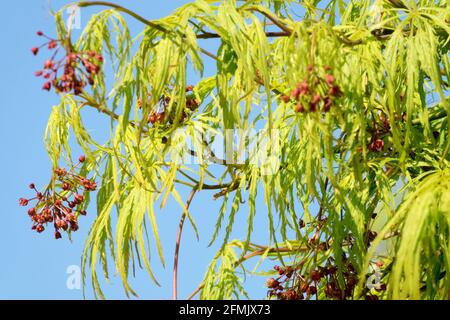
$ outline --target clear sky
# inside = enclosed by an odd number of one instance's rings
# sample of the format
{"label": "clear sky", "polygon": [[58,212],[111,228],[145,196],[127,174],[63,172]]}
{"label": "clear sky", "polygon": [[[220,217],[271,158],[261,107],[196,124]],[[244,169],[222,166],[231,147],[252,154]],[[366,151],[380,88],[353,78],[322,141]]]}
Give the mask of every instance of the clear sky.
{"label": "clear sky", "polygon": [[[51,167],[43,142],[43,135],[51,108],[58,100],[56,94],[41,91],[42,81],[34,77],[34,72],[39,69],[45,56],[33,57],[30,48],[41,43],[36,34],[37,29],[54,36],[54,22],[49,8],[57,9],[70,1],[35,0],[31,1],[3,1],[0,22],[0,31],[2,43],[0,54],[0,131],[2,150],[0,161],[0,199],[2,206],[0,210],[0,299],[82,299],[82,290],[69,290],[66,283],[68,277],[67,268],[72,265],[79,265],[84,240],[95,215],[93,208],[89,211],[90,215],[80,220],[80,230],[76,232],[71,243],[66,239],[55,241],[51,231],[39,235],[30,230],[31,224],[24,208],[18,206],[18,198],[31,196],[27,187],[31,181],[42,187],[49,180]],[[221,201],[213,202],[211,192],[194,200],[190,210],[198,223],[201,240],[196,242],[191,226],[186,225],[181,249],[179,283],[179,297],[187,297],[200,282],[210,260],[216,251],[221,239],[211,248],[207,248]],[[169,299],[171,295],[171,278],[174,244],[180,212],[178,205],[171,203],[157,215],[167,266],[163,270],[155,257],[152,262],[162,287],[156,287],[144,271],[137,270],[136,279],[131,281],[133,287],[143,299]],[[167,1],[151,0],[115,1],[128,7],[151,19],[159,18],[169,14],[172,10],[189,1],[175,0]],[[254,242],[264,243],[267,236],[266,210],[260,202],[254,229]],[[249,277],[246,284],[252,298],[264,298],[266,291],[264,287],[265,277]],[[107,298],[125,299],[119,276],[114,276],[109,285],[103,282]],[[87,23],[93,10],[84,10],[81,16],[81,27]],[[86,119],[87,126],[93,129],[99,125],[94,114],[91,119]],[[237,225],[245,226],[246,209],[238,217]],[[243,228],[236,227],[235,237],[244,238],[245,234]],[[133,32],[139,31],[140,25],[129,19]],[[91,289],[87,287],[87,298],[93,298]],[[257,259],[247,266],[252,269]]]}

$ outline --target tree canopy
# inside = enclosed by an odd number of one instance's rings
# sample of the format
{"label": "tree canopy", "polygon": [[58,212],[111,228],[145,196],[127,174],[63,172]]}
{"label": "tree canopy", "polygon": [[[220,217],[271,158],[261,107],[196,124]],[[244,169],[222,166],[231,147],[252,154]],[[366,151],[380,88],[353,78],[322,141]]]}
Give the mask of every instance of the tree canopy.
{"label": "tree canopy", "polygon": [[[44,77],[44,89],[58,93],[61,102],[53,107],[44,139],[53,167],[51,182],[43,191],[37,191],[36,204],[29,212],[36,232],[55,226],[55,237],[87,227],[81,219],[91,200],[89,192],[96,190],[96,218],[90,230],[82,257],[84,275],[89,274],[96,296],[104,298],[101,283],[113,265],[119,272],[126,294],[136,294],[129,283],[131,264],[139,260],[157,284],[149,258],[150,243],[156,243],[161,264],[166,264],[155,211],[170,199],[180,204],[181,217],[174,267],[174,298],[176,294],[179,243],[184,220],[195,228],[196,214],[188,210],[193,197],[205,190],[217,190],[213,198],[224,203],[211,230],[212,240],[223,243],[194,294],[203,299],[226,299],[246,297],[241,264],[252,257],[273,258],[277,263],[267,283],[269,297],[283,299],[448,299],[450,295],[450,138],[449,64],[450,2],[442,0],[364,0],[358,1],[282,0],[196,0],[157,20],[148,20],[143,14],[112,3],[100,1],[77,1],[78,8],[99,7],[79,37],[74,37],[72,28],[63,21],[64,8],[55,14],[57,37],[38,33],[50,53],[42,70],[35,75]],[[94,108],[111,123],[98,129],[110,135],[106,143],[95,141],[83,121],[83,109]],[[253,223],[260,215],[268,217],[269,244],[252,243]],[[247,231],[238,239],[230,239],[237,213],[247,214]],[[127,26],[132,19],[142,23],[141,33],[132,36]],[[74,161],[71,142],[73,138],[86,155]],[[205,62],[215,65],[215,74],[204,76]],[[188,200],[182,197],[179,189],[187,186],[192,190]],[[192,72],[202,80],[190,85],[187,79]],[[265,201],[266,211],[256,210],[256,201]],[[103,276],[96,271],[98,262],[103,266]],[[39,46],[32,53],[46,55]],[[205,44],[211,42],[214,50],[205,50]],[[33,199],[21,199],[22,206]]]}

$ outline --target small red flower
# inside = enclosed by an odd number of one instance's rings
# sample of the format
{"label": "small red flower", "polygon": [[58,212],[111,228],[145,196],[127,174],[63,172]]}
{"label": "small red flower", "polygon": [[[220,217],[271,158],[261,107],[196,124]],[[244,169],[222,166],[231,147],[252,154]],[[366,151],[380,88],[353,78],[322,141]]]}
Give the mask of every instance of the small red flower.
{"label": "small red flower", "polygon": [[49,42],[48,45],[48,49],[51,49],[49,50],[53,49],[57,47],[57,42],[53,40]]}
{"label": "small red flower", "polygon": [[75,200],[75,202],[79,203],[83,202],[84,198],[83,196],[79,194],[75,194],[74,196]]}
{"label": "small red flower", "polygon": [[325,80],[329,86],[333,86],[333,85],[335,81],[335,77],[333,75],[329,74],[325,75]]}
{"label": "small red flower", "polygon": [[51,82],[47,82],[43,85],[42,89],[48,91],[50,91],[51,87]]}
{"label": "small red flower", "polygon": [[384,144],[385,144],[383,140],[381,139],[377,139],[375,140],[369,144],[369,148],[371,151],[380,152],[384,150]]}
{"label": "small red flower", "polygon": [[266,284],[268,288],[273,288],[271,289],[277,288],[280,284],[276,279],[272,278],[268,279]]}
{"label": "small red flower", "polygon": [[46,61],[44,65],[44,69],[52,69],[54,65],[54,64],[53,60],[49,60],[51,59],[47,60]]}
{"label": "small red flower", "polygon": [[36,209],[34,208],[30,208],[28,211],[28,215],[31,217],[35,216],[36,214]]}
{"label": "small red flower", "polygon": [[299,94],[302,95],[307,94],[309,90],[309,86],[307,82],[305,81],[298,83],[297,88],[299,90]]}
{"label": "small red flower", "polygon": [[303,113],[305,110],[304,106],[302,105],[304,104],[299,103],[295,108],[295,112],[299,113]]}
{"label": "small red flower", "polygon": [[287,95],[285,95],[281,97],[281,100],[285,103],[291,102],[290,101],[290,97]]}

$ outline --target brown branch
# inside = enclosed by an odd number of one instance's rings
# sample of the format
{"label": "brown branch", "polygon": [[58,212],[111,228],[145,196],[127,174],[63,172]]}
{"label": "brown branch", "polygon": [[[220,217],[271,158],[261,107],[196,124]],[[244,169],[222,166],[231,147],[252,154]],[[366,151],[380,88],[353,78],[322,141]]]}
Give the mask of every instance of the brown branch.
{"label": "brown branch", "polygon": [[83,108],[85,106],[89,106],[95,109],[101,113],[108,115],[108,116],[114,120],[118,120],[119,119],[119,115],[110,110],[104,106],[93,101],[86,96],[84,95],[81,97],[83,98],[87,101],[80,105],[80,108]]}
{"label": "brown branch", "polygon": [[126,8],[116,4],[110,2],[104,1],[82,1],[77,3],[77,6],[81,8],[82,7],[97,6],[105,6],[113,8],[119,11],[127,14],[131,16],[137,20],[143,23],[160,31],[165,33],[169,32],[169,31],[157,23],[150,20],[146,19],[138,14]]}
{"label": "brown branch", "polygon": [[[215,33],[206,32],[204,33],[198,34],[196,35],[197,39],[210,39],[221,38],[221,36],[219,34]],[[287,37],[291,35],[292,34],[287,32],[281,31],[283,32],[265,32],[265,35],[268,37]]]}
{"label": "brown branch", "polygon": [[197,186],[192,189],[192,190],[190,194],[186,203],[185,210],[182,215],[179,224],[176,241],[174,258],[173,277],[173,299],[177,301],[178,273],[179,252],[181,241],[181,237],[184,224],[187,213],[188,210],[197,190],[198,186]]}
{"label": "brown branch", "polygon": [[245,10],[249,10],[258,12],[260,13],[272,22],[287,34],[292,34],[292,30],[289,28],[275,17],[272,15],[262,10],[261,10],[257,7],[250,7],[245,9]]}
{"label": "brown branch", "polygon": [[[173,31],[168,30],[159,24],[153,21],[146,19],[133,11],[119,5],[110,2],[102,1],[83,1],[77,3],[78,7],[101,6],[105,6],[113,8],[119,11],[127,14],[146,25],[156,29],[164,33],[169,33]],[[202,53],[216,60],[217,60],[217,56],[206,50],[202,48],[198,48]]]}

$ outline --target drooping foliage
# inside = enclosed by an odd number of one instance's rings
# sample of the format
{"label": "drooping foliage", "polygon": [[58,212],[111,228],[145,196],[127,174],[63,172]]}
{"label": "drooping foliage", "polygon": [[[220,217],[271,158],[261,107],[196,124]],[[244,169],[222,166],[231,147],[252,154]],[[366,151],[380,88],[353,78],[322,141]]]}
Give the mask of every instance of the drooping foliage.
{"label": "drooping foliage", "polygon": [[[189,211],[179,189],[188,186],[198,191],[216,189],[215,199],[224,202],[211,231],[212,241],[222,241],[223,245],[212,262],[198,290],[202,299],[227,299],[245,297],[245,286],[242,282],[243,261],[256,256],[278,260],[280,276],[288,271],[289,279],[282,293],[270,292],[280,298],[399,298],[446,299],[450,290],[450,162],[449,40],[450,30],[450,4],[445,0],[357,1],[196,0],[181,7],[165,18],[150,20],[115,4],[103,2],[78,2],[80,8],[99,5],[108,7],[93,16],[77,40],[63,22],[62,11],[56,15],[58,38],[69,52],[101,52],[107,61],[103,68],[81,92],[60,93],[60,104],[53,108],[46,132],[46,145],[55,169],[64,163],[73,164],[69,138],[73,136],[86,155],[82,173],[98,181],[96,218],[89,232],[82,258],[85,275],[89,268],[95,293],[103,298],[97,264],[102,263],[104,277],[109,278],[111,264],[117,269],[127,294],[135,294],[129,283],[131,265],[139,261],[155,281],[149,249],[155,244],[161,264],[165,263],[155,210],[170,201],[176,201],[194,229],[196,214]],[[83,122],[83,110],[93,108],[111,121],[109,126],[95,129],[110,135],[107,142],[96,142]],[[236,162],[237,152],[226,153],[223,160],[211,147],[216,143],[231,145],[230,129],[248,138],[237,143],[244,144],[249,156]],[[260,215],[267,217],[271,242],[264,245],[252,244],[253,223]],[[247,211],[248,228],[239,241],[230,238],[237,212]],[[368,289],[365,280],[374,273],[374,265],[381,269],[383,288]],[[129,18],[142,22],[142,32],[133,39],[127,26]],[[212,60],[216,67],[214,76],[204,77],[205,60]],[[190,89],[187,79],[189,71],[202,79]],[[197,164],[187,163],[179,152],[187,149]],[[256,198],[265,201],[266,210],[256,210]],[[267,285],[276,291],[278,286],[272,282]],[[206,42],[215,49],[205,50]]]}

